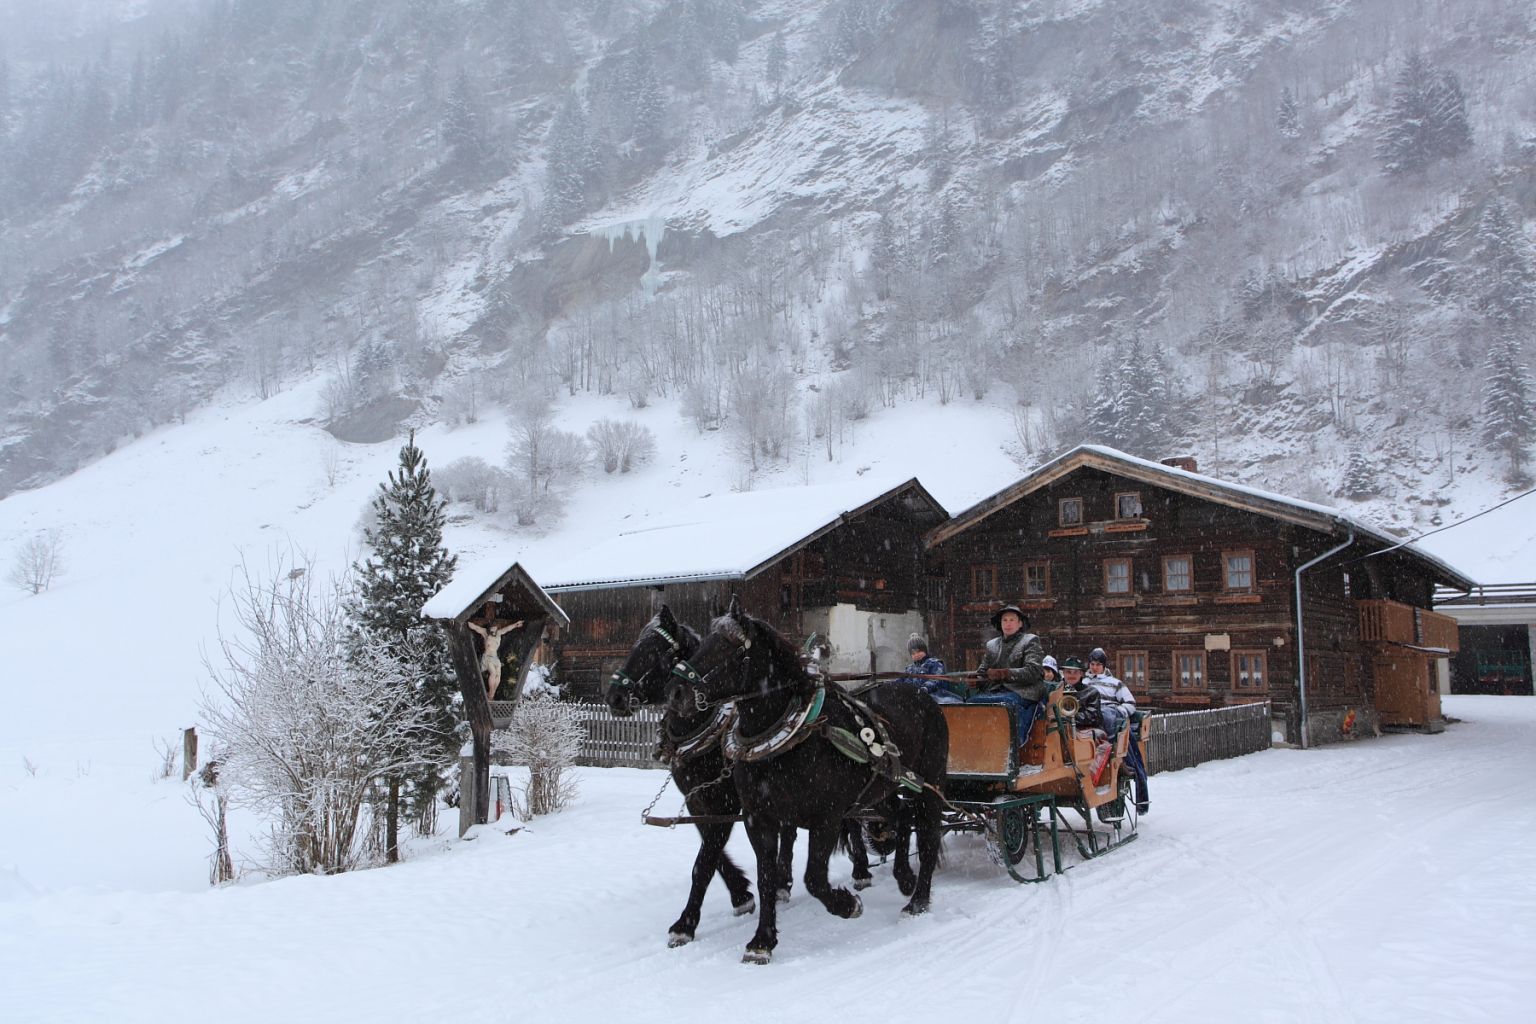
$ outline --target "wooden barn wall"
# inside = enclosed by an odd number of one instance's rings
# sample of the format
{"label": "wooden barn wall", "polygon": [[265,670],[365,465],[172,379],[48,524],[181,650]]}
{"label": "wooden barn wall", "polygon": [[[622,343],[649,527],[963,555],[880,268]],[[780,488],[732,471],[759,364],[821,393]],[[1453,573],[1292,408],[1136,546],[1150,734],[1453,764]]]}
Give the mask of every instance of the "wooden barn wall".
{"label": "wooden barn wall", "polygon": [[640,632],[663,601],[681,621],[701,631],[707,628],[710,617],[725,609],[734,593],[748,613],[765,620],[797,643],[804,639],[803,610],[849,602],[864,610],[901,612],[917,606],[920,575],[921,532],[917,525],[873,511],[776,562],[747,581],[720,581],[563,592],[553,595],[573,624],[554,644],[557,676],[572,695],[586,699],[599,695],[603,681],[622,664]]}
{"label": "wooden barn wall", "polygon": [[[1265,517],[1162,489],[1138,484],[1095,470],[1083,469],[1005,508],[930,551],[930,570],[942,576],[949,596],[945,656],[958,666],[974,666],[986,640],[994,634],[988,619],[1004,603],[1017,603],[1026,609],[1049,654],[1083,656],[1096,645],[1116,654],[1137,651],[1147,654],[1147,694],[1153,706],[1212,706],[1287,696],[1294,680],[1290,532]],[[1264,651],[1269,684],[1261,691],[1232,694],[1233,650]],[[1173,692],[1174,652],[1178,649],[1205,653],[1205,687],[1196,691]],[[1252,551],[1256,586],[1250,593],[1229,593],[1224,586],[1224,552]],[[1187,554],[1192,562],[1192,589],[1184,594],[1164,590],[1164,557]],[[1131,561],[1131,594],[1119,598],[1105,594],[1104,565],[1111,558]],[[1049,564],[1049,594],[1025,598],[1025,565],[1037,562]],[[1084,527],[1061,527],[1057,502],[1068,497],[1082,499]],[[1132,492],[1140,496],[1142,515],[1138,520],[1116,520],[1115,496]],[[973,568],[995,569],[996,594],[975,593]],[[1206,650],[1206,636],[1224,636],[1231,650]]]}

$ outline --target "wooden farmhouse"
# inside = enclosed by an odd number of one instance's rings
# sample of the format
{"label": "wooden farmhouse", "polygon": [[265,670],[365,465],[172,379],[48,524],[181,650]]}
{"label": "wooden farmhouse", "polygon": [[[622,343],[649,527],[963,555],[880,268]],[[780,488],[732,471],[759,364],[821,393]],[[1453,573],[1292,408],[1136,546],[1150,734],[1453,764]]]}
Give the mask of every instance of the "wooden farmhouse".
{"label": "wooden farmhouse", "polygon": [[622,663],[641,630],[664,601],[681,621],[701,630],[739,594],[743,608],[801,643],[814,632],[830,642],[830,671],[888,671],[905,665],[908,635],[920,631],[927,611],[921,550],[925,533],[948,517],[946,510],[914,479],[893,485],[864,482],[722,494],[672,507],[663,521],[643,523],[542,571],[544,586],[572,621],[551,643],[557,678],[571,696],[595,698],[603,682]]}
{"label": "wooden farmhouse", "polygon": [[1026,609],[1049,654],[1085,656],[1096,645],[1107,649],[1113,669],[1148,707],[1184,710],[1269,700],[1277,733],[1296,743],[1316,744],[1383,724],[1433,728],[1440,721],[1437,674],[1457,648],[1456,620],[1430,610],[1436,584],[1467,590],[1473,583],[1444,563],[1336,510],[1199,475],[1192,459],[1162,465],[1101,447],[1083,445],[936,527],[926,538],[925,571],[935,580],[928,628],[935,651],[957,668],[977,665],[996,609],[1011,602]]}

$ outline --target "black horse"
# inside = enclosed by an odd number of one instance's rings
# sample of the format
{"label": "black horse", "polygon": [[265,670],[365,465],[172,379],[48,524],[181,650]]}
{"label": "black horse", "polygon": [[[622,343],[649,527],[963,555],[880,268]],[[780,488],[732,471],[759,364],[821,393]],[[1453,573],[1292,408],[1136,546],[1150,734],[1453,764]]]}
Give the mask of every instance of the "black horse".
{"label": "black horse", "polygon": [[[947,722],[935,701],[915,687],[896,683],[878,687],[856,700],[804,671],[797,649],[765,623],[742,613],[735,599],[728,614],[716,619],[694,655],[675,666],[667,704],[672,713],[699,714],[733,701],[739,716],[724,744],[757,859],[759,891],[772,891],[782,872],[779,845],[783,826],[793,825],[810,831],[805,886],[833,915],[856,918],[863,908],[857,895],[828,883],[828,862],[844,820],[866,808],[889,807],[895,797],[905,802],[901,826],[914,828],[918,836],[919,870],[902,913],[920,914],[929,908],[932,874],[940,852],[942,800],[936,788],[944,783],[948,751]],[[759,913],[759,925],[746,950],[744,962],[767,964],[777,943],[776,905],[766,901]]]}
{"label": "black horse", "polygon": [[[693,708],[666,711],[662,720],[661,753],[668,762],[675,785],[684,795],[692,815],[729,819],[741,813],[741,802],[724,769],[719,737],[734,719],[734,712],[724,705],[703,711]],[[642,631],[623,666],[612,675],[606,693],[611,712],[617,717],[629,717],[635,704],[659,704],[663,700],[669,675],[675,664],[693,655],[701,642],[697,632],[676,620],[665,604]],[[688,900],[680,917],[669,927],[669,946],[688,944],[695,936],[705,893],[713,875],[718,872],[728,891],[737,916],[752,913],[756,907],[748,878],[724,850],[734,824],[731,820],[696,823],[700,837]],[[852,829],[841,844],[854,861],[854,887],[865,889],[872,878],[861,836]],[[777,845],[783,862],[777,874],[784,881],[777,889],[779,900],[788,899],[795,829],[790,824]]]}

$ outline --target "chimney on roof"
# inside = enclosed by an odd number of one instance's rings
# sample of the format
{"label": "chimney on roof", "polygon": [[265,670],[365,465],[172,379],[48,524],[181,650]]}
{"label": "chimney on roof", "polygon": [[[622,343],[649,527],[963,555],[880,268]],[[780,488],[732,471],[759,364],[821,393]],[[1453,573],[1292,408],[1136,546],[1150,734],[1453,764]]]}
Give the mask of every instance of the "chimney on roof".
{"label": "chimney on roof", "polygon": [[1194,473],[1198,473],[1197,464],[1197,459],[1193,456],[1178,456],[1161,459],[1161,463],[1168,466]]}

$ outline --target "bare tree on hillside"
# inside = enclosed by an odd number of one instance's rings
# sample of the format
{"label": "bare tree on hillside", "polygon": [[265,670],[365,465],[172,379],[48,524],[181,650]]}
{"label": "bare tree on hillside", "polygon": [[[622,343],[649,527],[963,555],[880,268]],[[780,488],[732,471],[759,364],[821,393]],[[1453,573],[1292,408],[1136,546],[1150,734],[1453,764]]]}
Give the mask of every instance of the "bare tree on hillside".
{"label": "bare tree on hillside", "polygon": [[16,551],[12,565],[7,575],[7,580],[19,589],[35,595],[47,590],[57,575],[63,571],[64,563],[62,556],[63,544],[62,536],[58,530],[44,530],[36,533],[21,544]]}

